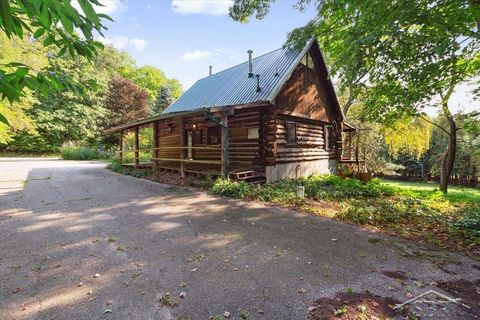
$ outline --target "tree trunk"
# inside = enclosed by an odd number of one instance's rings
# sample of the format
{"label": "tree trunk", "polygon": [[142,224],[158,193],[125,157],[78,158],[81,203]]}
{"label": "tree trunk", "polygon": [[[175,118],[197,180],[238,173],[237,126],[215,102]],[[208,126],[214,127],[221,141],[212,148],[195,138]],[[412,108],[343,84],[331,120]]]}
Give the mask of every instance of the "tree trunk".
{"label": "tree trunk", "polygon": [[442,163],[440,175],[440,190],[446,193],[448,190],[448,186],[450,179],[451,174],[453,170],[456,152],[457,136],[457,129],[455,121],[453,117],[449,113],[447,119],[449,126],[449,141]]}

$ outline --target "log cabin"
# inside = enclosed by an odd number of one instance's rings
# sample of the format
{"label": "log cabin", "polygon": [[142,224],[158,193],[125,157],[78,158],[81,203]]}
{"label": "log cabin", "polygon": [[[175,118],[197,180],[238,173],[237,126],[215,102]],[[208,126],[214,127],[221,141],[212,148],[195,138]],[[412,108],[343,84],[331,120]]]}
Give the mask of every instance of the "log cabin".
{"label": "log cabin", "polygon": [[[107,134],[119,133],[119,143],[118,158],[121,163],[126,152],[123,148],[124,133],[134,131],[135,137],[134,163],[124,165],[147,166],[180,172],[183,178],[188,173],[216,175],[240,180],[273,182],[286,178],[296,178],[316,173],[336,173],[340,164],[359,162],[352,158],[352,133],[357,129],[347,122],[338,101],[323,57],[316,38],[307,42],[302,50],[282,48],[254,58],[250,49],[245,62],[214,74],[211,67],[208,76],[199,80],[161,114],[108,129]],[[139,155],[141,151],[138,141],[139,131],[145,128],[153,128],[153,143],[149,149],[152,158],[147,162],[141,162]],[[348,153],[343,148],[345,135],[349,135],[350,141]]]}

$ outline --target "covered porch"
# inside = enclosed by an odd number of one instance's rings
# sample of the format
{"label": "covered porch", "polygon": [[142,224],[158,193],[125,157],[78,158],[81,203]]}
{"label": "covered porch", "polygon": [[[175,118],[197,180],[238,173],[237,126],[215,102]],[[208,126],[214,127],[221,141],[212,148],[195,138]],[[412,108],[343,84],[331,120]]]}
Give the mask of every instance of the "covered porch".
{"label": "covered porch", "polygon": [[172,115],[162,115],[107,130],[106,134],[118,134],[118,147],[116,154],[119,163],[125,166],[131,166],[139,168],[152,168],[179,172],[183,178],[188,174],[198,174],[225,177],[249,181],[253,181],[264,176],[259,155],[258,122],[258,109],[251,109],[237,110],[230,109],[213,112],[202,110],[196,112],[180,113]]}

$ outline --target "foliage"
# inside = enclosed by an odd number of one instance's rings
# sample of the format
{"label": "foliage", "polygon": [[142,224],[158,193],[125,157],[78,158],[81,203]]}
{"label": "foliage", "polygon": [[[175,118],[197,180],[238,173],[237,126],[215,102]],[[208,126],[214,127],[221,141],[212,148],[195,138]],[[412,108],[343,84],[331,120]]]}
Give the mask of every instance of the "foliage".
{"label": "foliage", "polygon": [[384,179],[380,179],[381,183],[393,188],[398,196],[399,195],[423,199],[428,201],[449,202],[458,204],[462,203],[466,203],[470,205],[474,205],[480,202],[480,189],[476,188],[467,188],[456,186],[452,186],[450,192],[447,194],[440,192],[435,184],[426,182],[415,182],[397,181]]}
{"label": "foliage", "polygon": [[159,91],[156,99],[152,109],[153,114],[161,114],[174,100],[172,93],[172,92],[169,86],[163,86],[165,87],[161,87]]}
{"label": "foliage", "polygon": [[128,175],[140,178],[145,178],[152,174],[152,170],[150,169],[142,169],[131,167],[127,167],[122,165],[115,161],[113,161],[107,165],[107,169],[111,170],[118,173],[125,175]]}
{"label": "foliage", "polygon": [[146,117],[151,114],[148,104],[148,96],[146,91],[140,88],[131,81],[127,79],[118,76],[114,76],[110,81],[106,98],[106,106],[111,112],[108,121],[108,127],[116,126]]}
{"label": "foliage", "polygon": [[333,175],[313,175],[304,180],[304,182],[306,195],[314,199],[330,199],[328,200],[351,198],[378,197],[388,195],[392,195],[394,191],[393,189],[380,183],[379,179],[374,179],[366,183],[363,183],[357,179],[343,178]]}
{"label": "foliage", "polygon": [[166,86],[167,82],[167,79],[164,73],[159,69],[152,66],[147,65],[134,70],[126,76],[130,79],[136,84],[147,92],[149,101],[154,101],[160,88]]}
{"label": "foliage", "polygon": [[430,140],[432,129],[432,125],[422,119],[414,117],[404,117],[394,122],[391,126],[386,126],[384,129],[384,133],[385,141],[388,147],[390,155],[395,156],[399,155],[400,153],[404,154],[415,155],[418,157],[422,156],[429,148]]}
{"label": "foliage", "polygon": [[252,185],[246,182],[242,181],[233,181],[225,179],[217,179],[214,183],[211,189],[212,192],[219,195],[236,198],[244,198],[251,194],[252,190]]}
{"label": "foliage", "polygon": [[[5,115],[6,118],[9,119],[9,125],[0,122],[0,143],[5,144],[11,141],[15,133],[20,131],[24,131],[34,135],[36,132],[34,123],[26,114],[27,110],[36,102],[35,96],[31,90],[25,88],[22,98],[11,103],[6,100],[0,100],[0,113]],[[37,42],[29,41],[25,39],[15,38],[9,39],[5,34],[0,32],[0,65],[8,64],[13,61],[28,65],[37,70],[43,69],[48,66],[48,60],[45,55],[45,51],[41,45]]]}
{"label": "foliage", "polygon": [[466,237],[476,240],[480,244],[480,207],[475,206],[473,207],[468,207],[464,208],[461,212],[461,218],[452,225],[453,232],[457,232]]}
{"label": "foliage", "polygon": [[[316,1],[317,16],[303,27],[295,29],[289,34],[288,45],[298,48],[304,45],[305,41],[312,36],[318,38],[329,60],[333,76],[340,79],[342,87],[351,93],[350,101],[360,94],[364,97],[365,113],[371,120],[391,124],[405,117],[420,117],[425,119],[424,110],[426,106],[437,106],[439,111],[448,119],[448,128],[441,128],[449,137],[448,147],[442,159],[440,187],[446,193],[455,158],[456,130],[456,121],[449,109],[449,100],[456,86],[475,80],[480,72],[480,38],[477,33],[480,22],[480,6],[477,1],[456,0],[446,1],[422,0],[401,0],[394,3],[384,0],[369,1],[355,0],[338,1],[334,0]],[[237,21],[245,22],[254,13],[259,20],[268,14],[270,5],[274,0],[236,0],[230,11],[230,16]],[[312,1],[309,0],[299,0],[296,7],[301,10]]]}
{"label": "foliage", "polygon": [[[139,131],[139,146],[141,150],[139,153],[140,161],[149,161],[152,156],[151,149],[146,151],[143,149],[150,149],[153,145],[153,128],[145,128]],[[123,151],[124,149],[123,157],[123,161],[126,163],[134,162],[134,158],[135,142],[134,132],[131,131],[124,134],[123,143]]]}
{"label": "foliage", "polygon": [[65,146],[60,149],[62,159],[67,160],[99,160],[108,158],[108,154],[104,151],[98,150],[100,149],[90,147],[82,146]]}
{"label": "foliage", "polygon": [[[93,30],[102,34],[103,26],[102,19],[112,20],[106,14],[99,14],[95,12],[94,6],[102,6],[97,0],[79,0],[81,12],[77,11],[69,1],[44,0],[40,1],[8,0],[2,0],[0,14],[0,29],[9,39],[31,37],[32,42],[41,42],[42,47],[52,47],[57,56],[61,56],[67,53],[72,56],[79,55],[92,60],[98,48],[104,47],[100,43],[94,40]],[[76,85],[68,79],[59,77],[54,73],[42,68],[38,69],[17,60],[11,60],[0,65],[0,100],[8,99],[10,103],[19,100],[25,87],[46,95],[50,89],[61,90],[73,90],[77,89]],[[6,123],[3,115],[0,121]],[[81,37],[77,34],[77,30],[82,33]]]}
{"label": "foliage", "polygon": [[426,217],[434,217],[437,213],[424,204],[420,199],[406,197],[396,199],[396,201],[392,201],[388,199],[362,200],[354,200],[347,205],[347,209],[339,213],[338,217],[344,220],[359,224],[373,225],[386,224],[396,224],[402,222],[402,220],[414,218],[419,216]]}

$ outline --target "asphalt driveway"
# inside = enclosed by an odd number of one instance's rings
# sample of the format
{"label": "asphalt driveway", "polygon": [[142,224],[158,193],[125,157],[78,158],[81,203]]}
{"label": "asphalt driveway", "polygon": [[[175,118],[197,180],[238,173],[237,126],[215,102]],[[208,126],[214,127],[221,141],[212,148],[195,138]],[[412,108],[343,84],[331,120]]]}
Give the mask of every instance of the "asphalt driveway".
{"label": "asphalt driveway", "polygon": [[[248,319],[305,319],[309,305],[319,298],[350,290],[357,292],[368,290],[374,294],[403,301],[414,295],[436,288],[436,283],[462,279],[473,281],[480,278],[480,263],[458,254],[428,250],[412,242],[368,232],[353,226],[272,206],[214,197],[202,192],[176,188],[113,173],[105,169],[102,163],[36,159],[4,159],[0,160],[0,319],[204,319],[229,312],[229,319],[239,319],[248,312]],[[416,309],[426,318],[465,319],[469,317],[461,305],[443,307],[440,313],[418,304]],[[387,275],[398,271],[406,273],[402,282]],[[168,301],[165,295],[168,291],[171,305],[162,305]]]}

